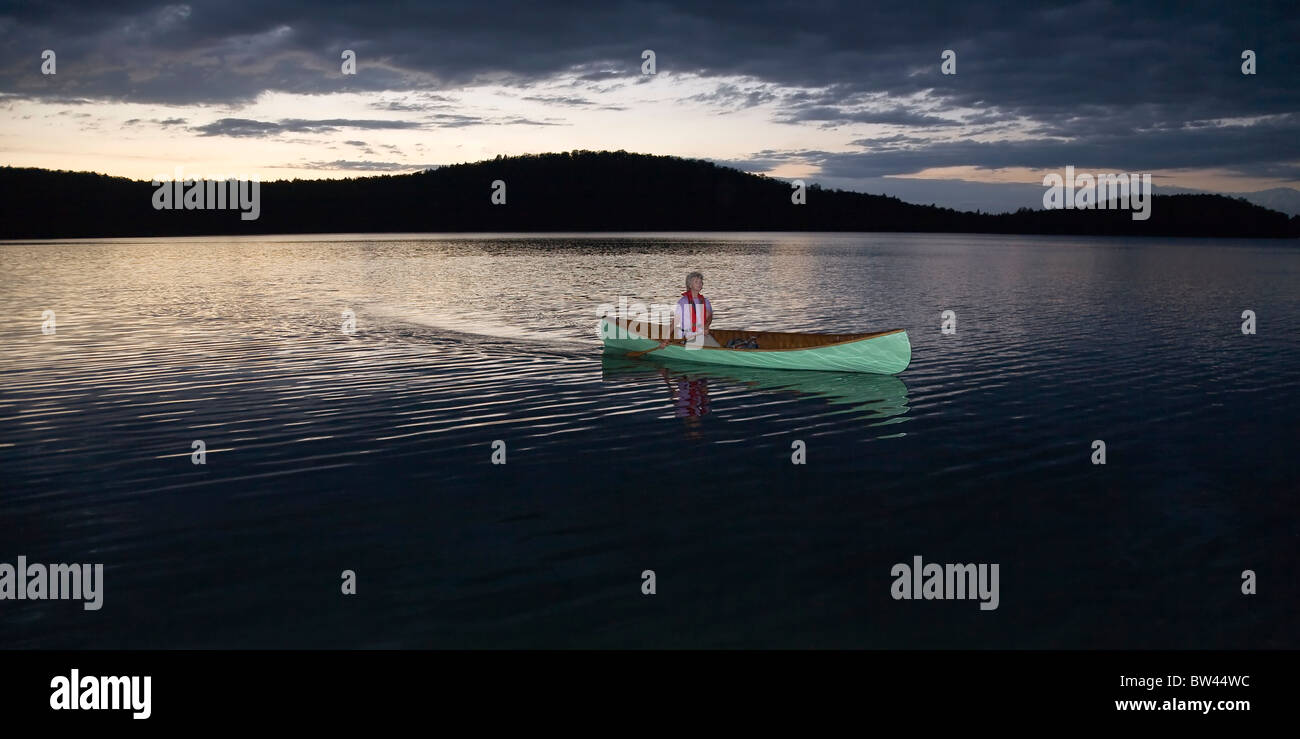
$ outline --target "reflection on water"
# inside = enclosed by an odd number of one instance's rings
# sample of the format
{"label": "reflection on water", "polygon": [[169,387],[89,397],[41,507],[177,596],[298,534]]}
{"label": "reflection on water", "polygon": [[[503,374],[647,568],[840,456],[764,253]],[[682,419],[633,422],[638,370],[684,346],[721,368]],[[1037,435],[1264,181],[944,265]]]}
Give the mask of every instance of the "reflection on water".
{"label": "reflection on water", "polygon": [[602,378],[605,382],[645,386],[647,393],[665,393],[674,406],[678,418],[686,419],[689,429],[696,430],[699,423],[691,421],[710,412],[709,393],[710,383],[725,383],[768,394],[785,393],[820,398],[840,412],[861,418],[869,426],[901,423],[907,420],[907,386],[902,380],[894,376],[849,372],[791,371],[754,368],[704,366],[679,360],[668,360],[646,355],[636,359],[607,353],[602,358]]}

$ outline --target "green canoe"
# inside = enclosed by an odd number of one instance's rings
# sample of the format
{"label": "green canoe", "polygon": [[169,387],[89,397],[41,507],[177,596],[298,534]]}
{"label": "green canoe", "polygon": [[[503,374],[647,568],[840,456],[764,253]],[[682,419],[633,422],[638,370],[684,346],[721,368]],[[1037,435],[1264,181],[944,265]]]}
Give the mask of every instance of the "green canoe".
{"label": "green canoe", "polygon": [[[732,349],[674,344],[655,351],[653,355],[668,359],[733,366],[794,370],[821,370],[892,374],[900,373],[909,365],[911,356],[910,344],[906,332],[901,329],[872,333],[838,334],[789,333],[711,329],[712,334],[723,347],[733,339],[757,339],[758,349]],[[659,341],[646,337],[666,335],[666,327],[657,324],[608,318],[602,319],[600,328],[606,354],[639,352],[657,347]]]}

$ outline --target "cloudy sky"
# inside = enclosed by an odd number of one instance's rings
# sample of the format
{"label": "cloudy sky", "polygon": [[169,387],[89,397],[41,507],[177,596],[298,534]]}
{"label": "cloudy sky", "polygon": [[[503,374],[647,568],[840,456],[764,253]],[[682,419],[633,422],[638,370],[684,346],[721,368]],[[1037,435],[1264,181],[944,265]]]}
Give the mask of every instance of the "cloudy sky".
{"label": "cloudy sky", "polygon": [[[1042,174],[1071,165],[1084,172],[1152,172],[1159,184],[1230,192],[1300,185],[1300,15],[1294,2],[1040,3],[801,2],[611,2],[565,5],[530,2],[393,3],[259,0],[195,0],[184,3],[118,1],[11,3],[0,8],[0,164],[94,171],[145,179],[183,167],[188,174],[332,177],[395,172],[511,154],[601,148],[705,158],[754,171],[869,192],[911,193],[910,200],[943,200],[955,187],[1040,193]],[[941,53],[955,51],[956,75],[941,74]],[[1255,51],[1256,75],[1242,75],[1242,52]],[[356,75],[342,74],[343,50],[356,53]],[[655,51],[656,75],[641,74],[645,49]],[[55,74],[41,74],[46,49],[54,51]]]}

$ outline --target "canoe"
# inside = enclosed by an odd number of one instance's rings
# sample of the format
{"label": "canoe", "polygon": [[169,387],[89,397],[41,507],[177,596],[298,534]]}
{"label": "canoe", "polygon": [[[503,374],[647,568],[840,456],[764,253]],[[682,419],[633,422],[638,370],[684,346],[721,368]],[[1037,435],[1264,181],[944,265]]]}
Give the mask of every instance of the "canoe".
{"label": "canoe", "polygon": [[[910,343],[904,329],[897,329],[872,333],[845,333],[839,334],[793,333],[711,329],[712,335],[723,347],[684,346],[673,344],[642,356],[732,366],[792,370],[813,370],[859,372],[891,375],[902,372],[909,365],[911,356]],[[647,337],[667,335],[667,327],[661,324],[604,317],[600,327],[605,353],[626,353],[654,349],[659,341]],[[734,338],[746,339],[757,338],[758,349],[722,348]]]}

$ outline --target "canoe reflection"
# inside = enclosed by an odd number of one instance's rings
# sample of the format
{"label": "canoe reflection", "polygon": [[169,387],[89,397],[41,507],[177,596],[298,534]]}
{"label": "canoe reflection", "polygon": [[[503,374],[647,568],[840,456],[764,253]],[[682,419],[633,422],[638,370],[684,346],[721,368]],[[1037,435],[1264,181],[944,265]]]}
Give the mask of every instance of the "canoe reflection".
{"label": "canoe reflection", "polygon": [[602,359],[602,380],[609,382],[634,382],[641,379],[660,388],[673,403],[676,415],[686,421],[688,428],[697,427],[700,417],[710,412],[709,386],[745,385],[762,392],[786,392],[819,397],[831,404],[843,406],[842,411],[870,420],[875,424],[905,422],[908,409],[906,384],[895,376],[848,372],[794,371],[733,367],[702,367],[697,363],[655,359],[648,356],[636,359],[606,354]]}

